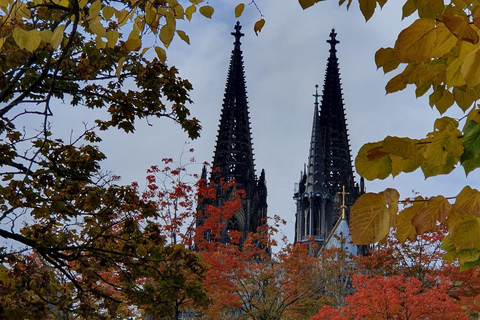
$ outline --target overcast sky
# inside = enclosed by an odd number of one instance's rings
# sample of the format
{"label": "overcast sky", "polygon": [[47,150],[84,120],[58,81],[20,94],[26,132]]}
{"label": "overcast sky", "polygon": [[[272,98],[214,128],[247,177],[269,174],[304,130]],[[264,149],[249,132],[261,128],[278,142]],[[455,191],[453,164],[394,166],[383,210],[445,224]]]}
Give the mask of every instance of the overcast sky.
{"label": "overcast sky", "polygon": [[[303,11],[296,0],[271,1],[255,0],[267,22],[258,37],[253,32],[253,24],[261,15],[251,4],[240,19],[245,35],[241,40],[244,59],[257,176],[264,167],[267,179],[269,215],[278,214],[289,223],[282,231],[292,242],[294,232],[295,204],[292,198],[294,183],[298,182],[303,165],[307,161],[312,123],[315,85],[323,86],[329,46],[326,41],[332,28],[336,30],[339,43],[337,50],[353,160],[362,144],[383,139],[388,135],[422,138],[433,128],[433,121],[440,115],[428,106],[428,95],[416,100],[413,86],[400,93],[385,95],[384,86],[392,76],[375,69],[374,54],[381,47],[393,46],[398,33],[409,25],[413,19],[401,20],[401,1],[391,1],[366,24],[355,0],[350,10],[338,6],[338,1],[325,1]],[[195,14],[192,21],[179,23],[177,27],[186,31],[190,37],[191,45],[187,45],[177,37],[167,52],[169,65],[176,65],[182,77],[190,80],[195,88],[190,97],[195,101],[190,110],[201,120],[203,128],[201,137],[191,143],[199,162],[212,160],[229,63],[234,39],[231,33],[236,22],[233,12],[238,0],[218,1],[213,0],[209,2],[216,10],[211,20]],[[165,119],[151,121],[152,127],[141,121],[134,136],[115,131],[105,134],[102,146],[108,157],[104,164],[105,169],[113,170],[123,177],[122,182],[144,181],[145,171],[150,165],[160,164],[163,157],[179,158],[187,135],[176,125]],[[428,197],[439,193],[454,197],[467,183],[476,188],[479,172],[471,173],[467,181],[461,167],[451,175],[425,179],[420,171],[385,180],[366,183],[367,191],[378,192],[388,187],[398,187],[402,198],[412,196],[412,189]],[[201,166],[189,169],[200,173]],[[449,116],[462,117],[458,112]]]}

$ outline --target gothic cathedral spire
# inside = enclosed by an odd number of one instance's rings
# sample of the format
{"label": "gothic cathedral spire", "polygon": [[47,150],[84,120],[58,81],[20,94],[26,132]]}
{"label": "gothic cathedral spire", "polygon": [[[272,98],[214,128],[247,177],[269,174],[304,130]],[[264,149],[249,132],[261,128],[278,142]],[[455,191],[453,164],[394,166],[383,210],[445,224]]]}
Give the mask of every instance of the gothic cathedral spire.
{"label": "gothic cathedral spire", "polygon": [[[359,187],[355,185],[354,180],[343,100],[338,61],[336,54],[336,46],[339,42],[336,38],[336,30],[332,29],[328,42],[331,46],[327,65],[320,110],[318,99],[318,86],[316,86],[312,132],[309,154],[308,163],[301,176],[300,183],[296,186],[294,197],[297,206],[296,215],[295,242],[306,242],[313,238],[319,249],[330,234],[337,221],[342,218],[342,208],[345,213],[345,219],[349,220],[349,209],[360,193]],[[344,196],[348,195],[342,204],[338,195],[342,191]]]}
{"label": "gothic cathedral spire", "polygon": [[[231,57],[216,143],[212,166],[213,170],[209,179],[218,183],[221,177],[228,181],[235,179],[238,189],[245,189],[246,196],[239,211],[235,213],[233,218],[226,223],[225,238],[226,240],[228,230],[241,231],[245,237],[250,232],[255,232],[259,226],[265,222],[267,211],[267,204],[266,200],[267,194],[264,169],[258,180],[255,173],[254,157],[246,90],[244,67],[240,39],[244,35],[241,31],[241,26],[238,21],[232,34],[235,38],[234,47]],[[224,190],[220,187],[217,192],[216,206],[220,206],[229,199],[231,190]]]}

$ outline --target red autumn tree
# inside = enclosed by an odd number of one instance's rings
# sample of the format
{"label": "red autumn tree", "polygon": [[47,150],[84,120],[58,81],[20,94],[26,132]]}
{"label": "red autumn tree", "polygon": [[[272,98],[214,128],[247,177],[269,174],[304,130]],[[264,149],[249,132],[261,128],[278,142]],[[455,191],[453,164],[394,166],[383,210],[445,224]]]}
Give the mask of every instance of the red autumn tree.
{"label": "red autumn tree", "polygon": [[329,307],[324,307],[313,319],[363,319],[362,317],[372,317],[376,319],[477,319],[479,311],[480,285],[480,271],[478,267],[462,271],[458,265],[445,263],[442,259],[443,252],[441,248],[444,234],[441,230],[437,232],[422,235],[413,240],[407,240],[404,244],[391,236],[385,245],[380,246],[367,257],[359,257],[355,262],[359,272],[364,274],[354,276],[354,285],[355,293],[346,299],[345,307],[336,309]]}
{"label": "red autumn tree", "polygon": [[419,319],[434,319],[439,320],[470,319],[463,311],[461,306],[447,293],[450,282],[446,279],[436,278],[437,283],[428,289],[424,288],[422,282],[415,278],[398,275],[387,277],[378,274],[373,276],[359,275],[354,276],[354,286],[356,290],[355,294],[347,297],[345,307],[336,309],[329,306],[323,307],[320,312],[310,319],[315,320],[386,319],[408,320]]}

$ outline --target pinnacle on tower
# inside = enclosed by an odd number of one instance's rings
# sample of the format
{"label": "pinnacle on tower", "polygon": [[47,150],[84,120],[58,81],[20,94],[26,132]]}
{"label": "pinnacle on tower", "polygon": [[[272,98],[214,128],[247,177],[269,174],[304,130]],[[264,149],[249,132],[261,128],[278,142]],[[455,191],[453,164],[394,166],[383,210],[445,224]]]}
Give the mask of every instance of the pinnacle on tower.
{"label": "pinnacle on tower", "polygon": [[[259,226],[265,223],[267,208],[266,199],[267,195],[265,173],[262,169],[260,179],[256,178],[253,151],[253,146],[250,129],[250,122],[246,91],[244,66],[240,38],[245,35],[241,32],[241,26],[238,21],[235,26],[235,32],[231,33],[235,39],[230,62],[216,143],[212,166],[213,170],[209,179],[218,183],[222,177],[227,181],[235,179],[238,189],[243,189],[246,195],[241,208],[229,222],[227,220],[225,234],[230,230],[241,231],[245,237],[250,232],[255,232]],[[231,197],[229,192],[219,188],[217,192],[216,206],[220,206]]]}

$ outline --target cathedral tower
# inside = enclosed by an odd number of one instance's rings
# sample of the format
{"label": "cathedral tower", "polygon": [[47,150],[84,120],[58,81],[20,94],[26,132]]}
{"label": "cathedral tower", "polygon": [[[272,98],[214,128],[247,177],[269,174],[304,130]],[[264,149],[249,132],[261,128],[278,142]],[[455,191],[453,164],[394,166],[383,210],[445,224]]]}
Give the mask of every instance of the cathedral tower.
{"label": "cathedral tower", "polygon": [[312,132],[308,162],[301,174],[300,181],[296,186],[294,196],[296,203],[296,217],[295,242],[306,242],[311,238],[319,247],[323,246],[336,224],[342,217],[342,208],[344,212],[344,218],[348,222],[350,208],[358,197],[361,191],[354,181],[349,141],[346,122],[338,62],[336,55],[336,46],[339,42],[336,38],[336,31],[332,29],[328,42],[331,47],[326,69],[321,105],[319,103],[318,85],[316,88]]}
{"label": "cathedral tower", "polygon": [[[246,196],[239,211],[235,213],[233,218],[226,223],[226,230],[242,231],[244,238],[250,232],[255,232],[267,216],[267,204],[266,200],[267,194],[264,169],[262,171],[260,177],[256,178],[255,171],[253,147],[250,129],[250,121],[247,100],[244,68],[240,38],[245,35],[240,32],[241,27],[238,21],[232,34],[235,38],[234,47],[231,57],[216,143],[212,166],[213,170],[209,180],[217,182],[222,178],[228,181],[235,179],[238,189],[245,189]],[[225,190],[218,188],[215,206],[220,206],[229,199],[231,190]],[[206,171],[201,175],[206,179]]]}

